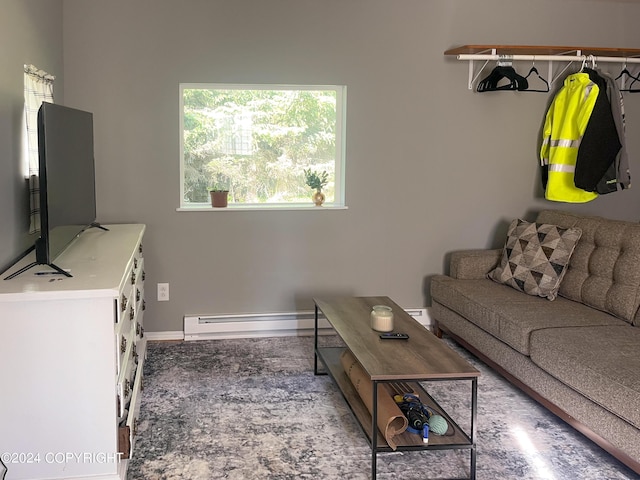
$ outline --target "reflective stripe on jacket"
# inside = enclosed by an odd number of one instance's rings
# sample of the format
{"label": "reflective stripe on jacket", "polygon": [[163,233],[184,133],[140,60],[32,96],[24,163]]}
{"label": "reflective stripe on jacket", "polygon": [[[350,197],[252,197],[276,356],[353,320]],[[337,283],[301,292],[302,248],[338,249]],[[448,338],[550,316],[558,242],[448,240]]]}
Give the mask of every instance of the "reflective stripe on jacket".
{"label": "reflective stripe on jacket", "polygon": [[543,136],[540,154],[541,164],[548,167],[548,176],[545,187],[545,198],[554,201],[574,203],[584,203],[597,198],[598,194],[594,192],[588,192],[575,186],[574,181],[575,168],[580,142],[585,131],[599,92],[598,86],[590,80],[589,75],[585,73],[577,73],[568,76],[564,82],[564,86],[559,90],[548,109],[543,130]]}

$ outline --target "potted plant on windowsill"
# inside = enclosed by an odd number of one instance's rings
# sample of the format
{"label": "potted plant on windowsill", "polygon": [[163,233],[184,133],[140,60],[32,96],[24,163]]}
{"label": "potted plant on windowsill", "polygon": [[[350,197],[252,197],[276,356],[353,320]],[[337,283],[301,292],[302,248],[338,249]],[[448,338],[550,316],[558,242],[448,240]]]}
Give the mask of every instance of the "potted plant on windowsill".
{"label": "potted plant on windowsill", "polygon": [[220,187],[215,187],[210,189],[211,203],[212,207],[217,208],[223,208],[228,206],[228,193],[229,193],[228,189],[218,188]]}
{"label": "potted plant on windowsill", "polygon": [[306,184],[313,189],[317,190],[312,196],[312,200],[316,206],[322,206],[325,200],[325,196],[322,192],[322,188],[328,183],[328,173],[325,171],[318,173],[315,172],[310,169],[304,169],[305,180]]}

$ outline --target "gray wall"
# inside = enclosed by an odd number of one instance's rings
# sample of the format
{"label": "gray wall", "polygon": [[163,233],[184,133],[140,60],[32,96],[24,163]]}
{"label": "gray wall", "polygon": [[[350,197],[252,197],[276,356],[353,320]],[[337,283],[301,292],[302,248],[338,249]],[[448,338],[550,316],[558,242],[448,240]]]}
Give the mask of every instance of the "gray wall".
{"label": "gray wall", "polygon": [[39,0],[0,0],[0,186],[0,272],[7,267],[33,243],[34,239],[29,236],[29,209],[27,185],[21,163],[22,124],[24,101],[23,64],[32,64],[56,76],[54,92],[57,101],[64,101],[64,80],[62,46],[62,0],[51,1]]}
{"label": "gray wall", "polygon": [[[407,308],[428,305],[428,276],[444,271],[446,255],[454,249],[494,246],[501,243],[507,221],[550,207],[637,221],[640,217],[640,188],[603,197],[584,205],[553,204],[540,198],[537,152],[538,137],[549,95],[531,93],[471,93],[467,88],[467,63],[442,55],[446,49],[466,43],[640,47],[640,5],[634,2],[550,0],[516,1],[404,0],[64,0],[64,69],[66,104],[95,112],[98,212],[100,222],[141,222],[146,224],[147,322],[148,331],[182,330],[182,315],[288,311],[312,307],[311,296],[325,294],[388,295]],[[349,209],[341,211],[179,212],[179,128],[178,83],[203,82],[344,84],[348,85],[346,199]],[[625,97],[632,174],[640,175],[640,95]],[[155,283],[170,282],[170,302],[156,303]]]}

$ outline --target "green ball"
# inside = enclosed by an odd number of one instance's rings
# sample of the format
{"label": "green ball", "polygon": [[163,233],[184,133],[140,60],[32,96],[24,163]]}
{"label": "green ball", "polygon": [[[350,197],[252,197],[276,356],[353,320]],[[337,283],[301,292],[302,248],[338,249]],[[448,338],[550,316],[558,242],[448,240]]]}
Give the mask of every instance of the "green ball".
{"label": "green ball", "polygon": [[446,420],[442,416],[438,415],[432,415],[428,421],[429,427],[429,431],[437,435],[444,435],[448,429],[448,425]]}

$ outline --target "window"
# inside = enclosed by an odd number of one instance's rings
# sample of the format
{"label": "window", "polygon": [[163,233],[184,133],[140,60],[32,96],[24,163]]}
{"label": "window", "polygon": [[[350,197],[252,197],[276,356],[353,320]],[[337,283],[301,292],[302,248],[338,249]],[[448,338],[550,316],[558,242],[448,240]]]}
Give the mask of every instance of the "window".
{"label": "window", "polygon": [[29,233],[34,234],[40,231],[40,208],[39,175],[38,134],[37,121],[39,108],[43,101],[53,103],[53,84],[56,77],[31,65],[24,65],[24,125],[23,154],[25,158],[25,172],[29,180],[30,202],[30,224]]}
{"label": "window", "polygon": [[305,182],[304,171],[309,169],[318,173],[327,172],[328,183],[322,190],[326,197],[325,206],[344,206],[344,124],[346,96],[346,86],[233,85],[210,84],[182,84],[180,88],[181,202],[181,208],[200,208],[210,206],[209,189],[229,189],[229,207],[305,207],[313,205],[311,197],[314,192]]}

